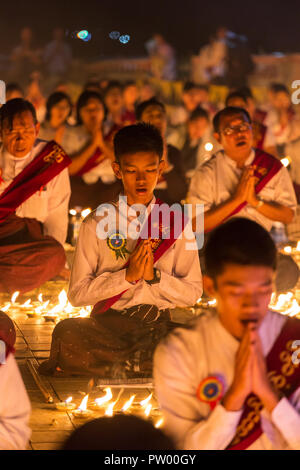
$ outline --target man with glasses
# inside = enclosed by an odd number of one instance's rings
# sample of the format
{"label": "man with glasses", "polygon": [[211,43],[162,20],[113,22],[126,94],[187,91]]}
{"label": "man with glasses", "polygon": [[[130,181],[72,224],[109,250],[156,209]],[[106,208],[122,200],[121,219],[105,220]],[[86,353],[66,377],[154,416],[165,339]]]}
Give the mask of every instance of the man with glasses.
{"label": "man with glasses", "polygon": [[[223,150],[219,151],[208,161],[198,168],[191,181],[188,198],[188,203],[204,205],[204,230],[206,234],[233,216],[245,217],[262,225],[269,232],[274,222],[290,223],[293,219],[297,204],[293,185],[287,170],[276,158],[260,149],[253,149],[253,134],[250,116],[246,110],[238,107],[227,107],[216,114],[213,120],[214,136],[219,143],[223,146]],[[294,287],[298,280],[299,270],[295,262],[289,257],[280,254],[276,280],[277,291],[285,291]],[[196,230],[196,216],[193,220],[193,229]]]}
{"label": "man with glasses", "polygon": [[292,221],[296,207],[296,199],[292,183],[286,168],[274,157],[261,150],[253,148],[253,135],[250,116],[245,109],[234,107],[227,107],[216,114],[213,121],[215,138],[223,146],[223,150],[214,155],[208,162],[199,167],[191,181],[188,200],[191,204],[204,204],[204,228],[207,233],[229,218],[236,215],[251,219],[260,224],[269,232],[275,220],[286,225]]}

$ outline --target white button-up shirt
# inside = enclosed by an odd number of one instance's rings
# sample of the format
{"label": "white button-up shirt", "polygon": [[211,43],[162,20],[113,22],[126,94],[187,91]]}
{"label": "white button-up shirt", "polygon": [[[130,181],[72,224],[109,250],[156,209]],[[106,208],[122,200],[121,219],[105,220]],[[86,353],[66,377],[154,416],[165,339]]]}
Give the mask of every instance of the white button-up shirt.
{"label": "white button-up shirt", "polygon": [[[224,153],[224,151],[220,151],[201,166],[197,170],[191,181],[188,196],[188,202],[192,204],[203,204],[205,212],[218,206],[233,196],[243,173],[243,169],[238,168],[236,162]],[[295,194],[291,179],[286,168],[282,167],[270,180],[259,193],[259,197],[264,201],[276,202],[290,208],[295,212],[297,203]],[[274,222],[260,213],[253,207],[248,204],[235,216],[248,218],[262,225],[266,230],[270,231]],[[253,149],[245,163],[245,167],[251,165],[255,157],[255,153]]]}
{"label": "white button-up shirt", "polygon": [[[134,285],[125,280],[126,270],[124,266],[130,256],[127,252],[125,260],[120,257],[117,261],[115,252],[108,247],[107,239],[99,239],[96,233],[97,225],[101,218],[96,215],[95,210],[84,219],[81,226],[73,264],[68,295],[71,302],[74,306],[87,305],[93,305],[102,300],[109,298],[127,290],[112,308],[119,310],[143,303],[155,305],[160,309],[173,308],[177,306],[193,306],[202,294],[202,279],[198,254],[196,244],[191,249],[187,249],[187,241],[184,236],[178,239],[161,257],[154,266],[161,271],[161,279],[159,283],[150,285],[144,280],[140,280]],[[125,203],[125,210],[119,210],[119,199],[114,205],[117,215],[120,220],[125,217],[128,224],[135,222],[128,214],[128,207]],[[132,252],[138,240],[128,237],[126,247],[127,251]],[[188,238],[188,244],[194,242],[193,234],[189,233]],[[147,208],[147,215],[155,201],[154,197]]]}
{"label": "white button-up shirt", "polygon": [[6,363],[0,366],[0,450],[25,450],[27,446],[31,433],[29,426],[29,420],[31,412],[31,405],[15,359],[10,353],[6,359]]}
{"label": "white button-up shirt", "polygon": [[[221,376],[225,384],[225,394],[233,380],[236,354],[240,344],[222,325],[216,312],[212,311],[197,318],[189,329],[176,329],[157,347],[154,357],[154,378],[157,396],[164,415],[165,425],[165,430],[173,439],[179,449],[192,450],[223,450],[231,443],[243,411],[227,411],[220,403],[211,411],[210,406],[197,398],[197,388],[204,379],[210,376]],[[289,399],[283,397],[270,414],[265,408],[261,412],[261,421],[263,433],[248,449],[262,450],[267,449],[295,449],[300,450],[300,386]],[[272,312],[268,312],[261,325],[259,330],[264,356],[268,355],[286,320],[285,316]]]}
{"label": "white button-up shirt", "polygon": [[[44,234],[52,236],[58,241],[63,244],[66,238],[68,223],[68,206],[71,192],[68,169],[66,168],[49,182],[41,191],[38,191],[20,205],[16,211],[16,216],[23,217],[34,218],[43,223],[44,230]],[[2,177],[3,181],[0,185],[0,195],[9,186],[14,179],[42,150],[47,143],[46,141],[37,140],[31,152],[24,157],[20,158],[15,157],[9,153],[2,147],[0,151],[0,167],[2,170]]]}

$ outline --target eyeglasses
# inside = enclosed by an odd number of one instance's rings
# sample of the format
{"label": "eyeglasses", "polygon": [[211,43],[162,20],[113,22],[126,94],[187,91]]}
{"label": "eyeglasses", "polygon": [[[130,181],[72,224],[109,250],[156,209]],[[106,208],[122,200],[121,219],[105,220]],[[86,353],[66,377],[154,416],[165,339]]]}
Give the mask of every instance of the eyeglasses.
{"label": "eyeglasses", "polygon": [[245,122],[239,125],[225,128],[221,131],[220,132],[227,136],[228,136],[242,132],[246,132],[250,130],[252,127],[250,124]]}

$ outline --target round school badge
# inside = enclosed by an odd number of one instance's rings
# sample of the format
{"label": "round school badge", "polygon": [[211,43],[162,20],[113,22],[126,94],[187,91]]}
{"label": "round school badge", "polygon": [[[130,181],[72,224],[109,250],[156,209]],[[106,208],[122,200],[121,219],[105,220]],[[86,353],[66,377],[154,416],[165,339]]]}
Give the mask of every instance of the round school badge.
{"label": "round school badge", "polygon": [[214,376],[209,376],[200,383],[197,390],[197,398],[201,401],[208,404],[212,410],[222,398],[224,393],[224,384],[222,380],[218,377]]}
{"label": "round school badge", "polygon": [[124,235],[119,232],[116,231],[107,237],[107,244],[110,249],[111,250],[115,253],[116,259],[117,261],[120,257],[122,259],[126,259],[126,254],[130,254],[130,253],[126,248],[127,241]]}

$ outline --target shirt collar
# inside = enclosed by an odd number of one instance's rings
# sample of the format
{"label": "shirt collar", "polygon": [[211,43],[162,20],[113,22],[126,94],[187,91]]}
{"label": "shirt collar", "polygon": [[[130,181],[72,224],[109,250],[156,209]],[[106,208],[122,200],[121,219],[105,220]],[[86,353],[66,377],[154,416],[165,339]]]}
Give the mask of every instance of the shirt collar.
{"label": "shirt collar", "polygon": [[[252,148],[248,158],[246,160],[244,164],[244,166],[246,166],[251,165],[255,157],[255,152],[253,148]],[[234,167],[232,168],[237,168],[237,163],[224,152],[223,154],[225,159],[229,166]]]}
{"label": "shirt collar", "polygon": [[5,159],[13,160],[17,162],[18,161],[24,161],[30,157],[32,153],[32,150],[23,157],[16,157],[11,154],[5,149],[3,147],[3,155]]}

